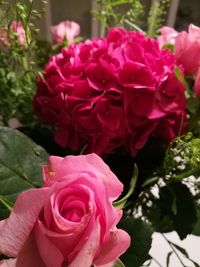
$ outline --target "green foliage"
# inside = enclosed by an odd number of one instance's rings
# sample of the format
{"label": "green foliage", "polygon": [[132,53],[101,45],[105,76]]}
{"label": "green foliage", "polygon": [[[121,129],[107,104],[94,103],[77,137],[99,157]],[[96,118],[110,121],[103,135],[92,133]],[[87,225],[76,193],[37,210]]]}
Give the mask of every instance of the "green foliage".
{"label": "green foliage", "polygon": [[194,227],[192,234],[199,236],[200,236],[200,204],[197,204],[196,206],[197,216],[197,220]]}
{"label": "green foliage", "polygon": [[123,209],[127,204],[127,201],[129,198],[133,193],[134,192],[138,177],[138,168],[136,164],[134,166],[134,172],[131,180],[129,189],[126,195],[121,199],[114,202],[113,204],[115,207]]}
{"label": "green foliage", "polygon": [[[167,239],[165,235],[163,235],[163,236],[165,240],[166,241],[167,241],[172,250],[172,251],[169,252],[167,256],[167,267],[169,267],[170,259],[171,255],[174,254],[176,255],[178,259],[182,266],[185,266],[183,262],[181,257],[178,255],[180,254],[192,263],[193,263],[195,267],[200,267],[200,265],[194,261],[189,257],[189,255],[185,249],[171,241]],[[179,253],[179,254],[177,253],[178,251]]]}
{"label": "green foliage", "polygon": [[121,256],[121,259],[123,263],[124,263],[126,267],[140,267],[145,261],[149,259],[149,255],[148,254],[151,247],[151,242],[152,242],[151,238],[153,231],[150,225],[140,219],[134,219],[133,217],[129,217],[124,219],[119,223],[119,228],[121,228],[128,232],[131,237],[131,245],[130,247],[125,254]]}
{"label": "green foliage", "polygon": [[148,35],[152,36],[153,37],[157,36],[159,30],[163,24],[163,21],[164,23],[167,12],[167,8],[168,8],[171,1],[172,0],[154,0],[149,13],[148,20],[148,32],[147,30]]}
{"label": "green foliage", "polygon": [[2,115],[5,122],[10,118],[17,117],[20,121],[24,121],[28,122],[32,116],[32,99],[35,87],[35,77],[29,73],[25,73],[21,68],[15,69],[13,65],[12,59],[14,59],[0,50],[0,59],[1,63],[0,70],[0,99],[1,99],[0,103],[1,117]]}
{"label": "green foliage", "polygon": [[120,261],[122,260],[117,260],[117,262],[111,267],[125,267],[125,265]]}
{"label": "green foliage", "polygon": [[[21,0],[15,1],[12,4],[7,0],[0,2],[0,7],[3,12],[0,12],[1,30],[1,35],[3,35],[3,42],[0,47],[0,59],[1,63],[0,70],[0,99],[1,97],[0,106],[1,114],[4,124],[6,124],[10,118],[15,117],[19,119],[22,123],[28,123],[33,120],[32,101],[34,93],[35,95],[36,83],[36,76],[42,65],[43,68],[44,62],[43,57],[41,57],[41,50],[36,38],[38,30],[34,23],[37,19],[41,17],[43,10],[36,11],[35,6],[35,1],[29,1],[25,2]],[[19,41],[17,33],[12,30],[10,26],[13,21],[17,21],[22,23],[25,33],[25,40],[23,44]],[[42,3],[45,2],[41,0]]]}
{"label": "green foliage", "polygon": [[185,136],[176,138],[171,144],[167,151],[165,159],[163,165],[163,169],[161,169],[161,173],[165,173],[172,179],[178,181],[176,180],[181,180],[188,177],[188,176],[193,175],[197,178],[200,173],[200,139],[198,138],[194,138],[192,134],[193,133],[189,133]]}
{"label": "green foliage", "polygon": [[93,14],[99,19],[101,23],[102,31],[101,35],[104,35],[108,28],[112,26],[126,26],[130,28],[134,28],[134,26],[137,30],[139,29],[138,24],[138,22],[143,14],[144,10],[144,8],[140,0],[96,0],[96,1],[98,5],[98,9],[97,11],[93,11]]}
{"label": "green foliage", "polygon": [[42,182],[42,175],[41,166],[47,161],[48,155],[45,150],[41,147],[37,145],[27,137],[16,130],[4,127],[0,127],[0,219],[7,217],[10,208],[13,204],[18,194],[24,190],[29,188],[41,186]]}
{"label": "green foliage", "polygon": [[151,208],[148,208],[144,203],[143,208],[143,213],[148,219],[152,224],[155,230],[159,232],[169,232],[175,230],[178,234],[181,240],[191,233],[197,220],[195,203],[192,195],[190,191],[186,185],[179,182],[175,182],[177,183],[172,183],[160,188],[159,194],[159,198],[155,197],[151,199],[152,203]]}
{"label": "green foliage", "polygon": [[[170,4],[171,0],[154,0],[152,3],[147,3],[147,1],[135,0],[96,0],[98,6],[98,10],[93,10],[93,15],[99,19],[101,23],[102,31],[101,35],[104,35],[109,27],[116,26],[123,26],[130,29],[144,32],[144,28],[146,28],[147,32],[150,36],[154,37],[158,34],[158,30],[163,24],[165,20],[168,8]],[[146,7],[152,4],[149,11]],[[144,24],[148,24],[148,27]]]}

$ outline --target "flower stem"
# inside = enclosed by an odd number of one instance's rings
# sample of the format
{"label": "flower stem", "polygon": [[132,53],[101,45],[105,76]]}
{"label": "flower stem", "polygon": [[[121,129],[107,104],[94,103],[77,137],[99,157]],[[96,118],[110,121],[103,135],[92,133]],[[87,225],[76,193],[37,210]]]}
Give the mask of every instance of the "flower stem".
{"label": "flower stem", "polygon": [[11,203],[7,200],[1,195],[0,196],[0,201],[10,212],[12,209]]}
{"label": "flower stem", "polygon": [[172,250],[173,252],[176,256],[179,261],[183,267],[187,267],[184,263],[179,255],[174,247],[171,243],[166,237],[164,234],[161,234]]}

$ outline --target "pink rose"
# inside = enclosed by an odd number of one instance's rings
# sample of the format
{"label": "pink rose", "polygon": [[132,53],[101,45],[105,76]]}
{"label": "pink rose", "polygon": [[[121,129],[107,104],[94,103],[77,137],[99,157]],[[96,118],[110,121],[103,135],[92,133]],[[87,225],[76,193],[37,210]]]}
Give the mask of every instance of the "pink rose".
{"label": "pink rose", "polygon": [[65,37],[69,45],[72,44],[74,42],[74,38],[80,34],[80,28],[79,24],[73,21],[67,21],[69,20],[58,23],[60,24],[51,27],[51,30],[54,38],[56,42],[57,43],[58,43],[62,42]]}
{"label": "pink rose", "polygon": [[14,206],[9,218],[0,222],[0,252],[16,259],[7,261],[2,261],[0,266],[21,267],[90,267],[91,265],[104,267],[112,265],[120,255],[126,251],[130,244],[130,236],[124,231],[116,228],[116,225],[119,221],[122,215],[122,210],[113,207],[112,202],[118,198],[123,189],[123,185],[111,171],[107,165],[96,154],[92,154],[85,156],[69,156],[64,158],[53,156],[49,157],[49,165],[43,167],[44,185],[41,189],[31,189],[20,194]]}
{"label": "pink rose", "polygon": [[17,35],[18,40],[20,44],[25,45],[26,43],[25,31],[22,25],[21,21],[13,21],[10,26],[11,31],[15,32]]}
{"label": "pink rose", "polygon": [[200,66],[200,52],[199,54],[200,48],[200,28],[192,24],[190,24],[187,32],[184,31],[179,33],[176,39],[175,44],[175,54],[177,61],[177,63],[183,65],[184,68],[187,74],[195,75],[197,71]]}
{"label": "pink rose", "polygon": [[[178,80],[174,72],[175,64],[175,57],[167,50],[160,50],[156,41],[140,33],[126,30],[122,28],[111,28],[108,33],[108,37],[90,40],[71,46],[67,49],[63,49],[61,53],[52,57],[46,66],[44,77],[39,77],[37,85],[38,89],[34,101],[34,108],[39,117],[45,122],[55,126],[55,138],[57,143],[64,147],[69,146],[72,150],[79,151],[86,145],[86,153],[93,152],[100,154],[110,154],[116,149],[122,147],[130,151],[133,156],[145,145],[150,136],[158,136],[167,142],[176,137],[179,132],[184,130],[183,124],[187,123],[185,98],[183,85]],[[169,131],[162,131],[163,127]]]}
{"label": "pink rose", "polygon": [[170,44],[174,45],[175,44],[175,40],[178,34],[178,32],[172,28],[170,27],[165,26],[160,29],[161,35],[158,36],[157,39],[160,49],[161,48],[165,45]]}
{"label": "pink rose", "polygon": [[13,128],[11,129],[16,129],[22,126],[21,122],[16,118],[10,118],[7,123],[8,127]]}

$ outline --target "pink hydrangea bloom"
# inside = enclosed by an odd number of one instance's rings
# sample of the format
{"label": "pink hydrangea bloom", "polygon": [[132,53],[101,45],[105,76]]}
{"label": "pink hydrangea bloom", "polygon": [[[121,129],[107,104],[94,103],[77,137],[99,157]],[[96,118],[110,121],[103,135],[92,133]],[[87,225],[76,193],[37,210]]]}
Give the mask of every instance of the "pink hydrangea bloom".
{"label": "pink hydrangea bloom", "polygon": [[161,48],[165,45],[170,44],[174,45],[175,43],[176,38],[178,34],[178,32],[174,29],[170,27],[165,26],[160,29],[161,36],[160,34],[157,38],[158,44],[159,42],[159,47]]}
{"label": "pink hydrangea bloom", "polygon": [[73,43],[74,42],[74,38],[80,34],[80,28],[79,24],[73,21],[71,21],[67,20],[67,21],[60,22],[59,24],[51,27],[51,30],[54,38],[56,42],[57,43],[58,43],[62,42],[65,37],[69,45]]}
{"label": "pink hydrangea bloom", "polygon": [[63,49],[61,53],[52,57],[46,66],[44,77],[38,77],[38,89],[34,101],[35,111],[44,122],[54,125],[56,129],[55,136],[56,141],[63,147],[69,146],[74,150],[79,150],[87,144],[87,152],[95,152],[99,154],[111,153],[115,149],[122,146],[128,149],[133,156],[144,146],[150,136],[157,136],[168,142],[178,135],[186,121],[186,111],[184,89],[174,74],[175,58],[168,50],[160,50],[156,41],[140,33],[126,30],[122,28],[111,28],[107,37],[91,40],[71,46],[67,49]]}
{"label": "pink hydrangea bloom", "polygon": [[20,194],[8,219],[0,222],[0,252],[17,259],[0,262],[0,266],[25,267],[89,267],[93,265],[96,267],[112,266],[119,256],[125,252],[130,244],[130,237],[126,232],[116,227],[122,215],[122,210],[113,207],[112,202],[118,198],[123,189],[123,185],[111,171],[107,165],[96,154],[91,154],[84,156],[69,156],[64,158],[51,156],[49,160],[49,165],[43,167],[44,183],[44,187],[37,189],[31,189]]}
{"label": "pink hydrangea bloom", "polygon": [[21,21],[13,21],[10,26],[11,31],[12,31],[16,33],[17,33],[18,40],[20,43],[20,44],[24,45],[26,44],[25,31],[22,25]]}

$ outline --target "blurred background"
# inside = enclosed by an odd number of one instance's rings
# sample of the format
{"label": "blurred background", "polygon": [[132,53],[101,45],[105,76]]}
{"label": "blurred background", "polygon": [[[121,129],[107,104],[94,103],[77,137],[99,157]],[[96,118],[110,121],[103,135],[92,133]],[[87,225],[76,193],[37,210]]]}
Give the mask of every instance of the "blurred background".
{"label": "blurred background", "polygon": [[[46,13],[42,20],[39,26],[41,30],[40,37],[43,39],[51,40],[50,26],[55,25],[64,20],[71,20],[75,21],[79,23],[81,27],[81,35],[84,39],[87,38],[94,37],[99,35],[100,27],[97,21],[94,20],[91,15],[91,10],[97,8],[96,0],[48,0],[47,3]],[[200,25],[200,0],[172,0],[166,17],[166,25],[174,27],[179,30],[187,29],[188,24],[192,23],[196,25]],[[149,9],[154,0],[144,0],[142,1],[147,7]],[[41,1],[37,0],[39,8]]]}

